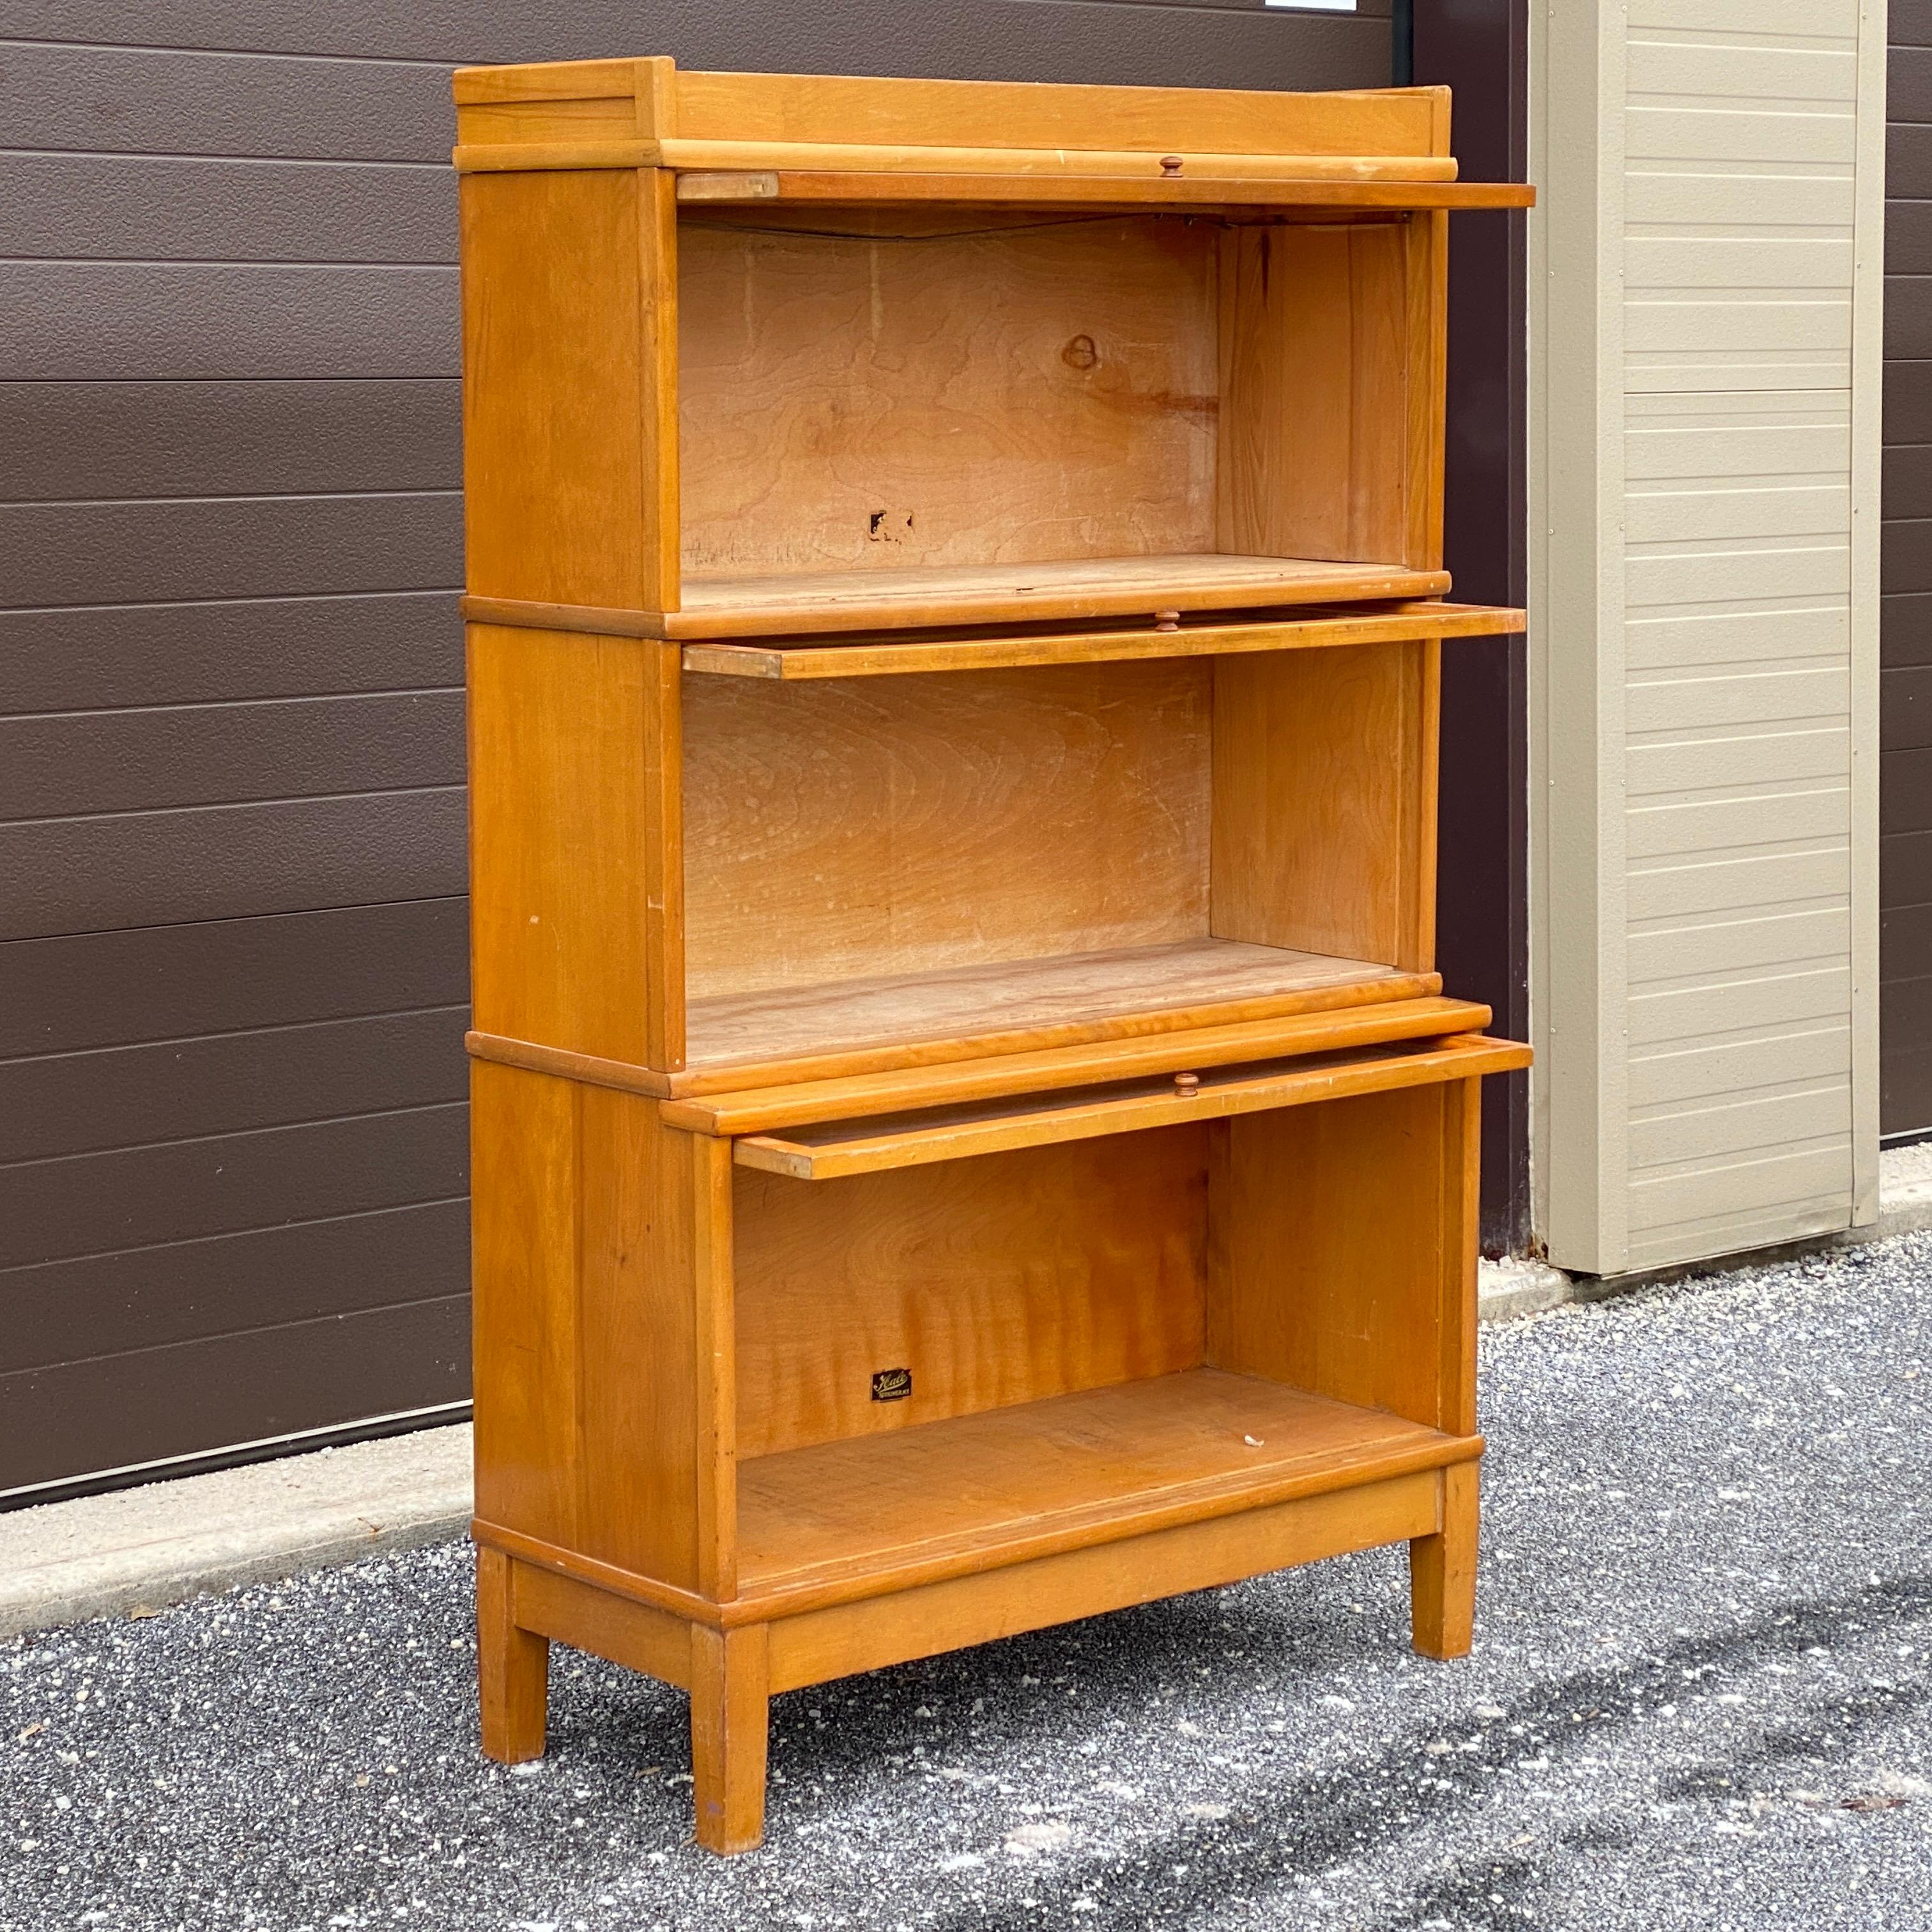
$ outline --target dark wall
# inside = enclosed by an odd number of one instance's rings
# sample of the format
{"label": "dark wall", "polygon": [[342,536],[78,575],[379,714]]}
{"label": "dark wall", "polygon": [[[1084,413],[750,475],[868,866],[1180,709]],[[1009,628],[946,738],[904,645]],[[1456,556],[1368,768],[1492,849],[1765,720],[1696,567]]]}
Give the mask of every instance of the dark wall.
{"label": "dark wall", "polygon": [[1354,17],[1263,10],[1258,0],[870,0],[842,5],[503,0],[0,0],[0,1492],[460,1402],[467,1395],[464,817],[460,640],[452,594],[460,580],[452,64],[668,51],[687,66],[1286,88],[1384,84],[1390,67],[1387,0]]}
{"label": "dark wall", "polygon": [[[1448,644],[1444,650],[1438,916],[1438,964],[1449,991],[1491,1004],[1496,1031],[1528,1040],[1528,716],[1526,640],[1520,636]],[[1498,212],[1460,214],[1452,223],[1444,559],[1460,599],[1520,607],[1526,598],[1526,230],[1522,214]],[[1520,181],[1527,177],[1527,0],[1432,0],[1415,9],[1414,71],[1418,84],[1448,84],[1456,91],[1451,140],[1464,178]],[[1519,1073],[1485,1083],[1481,1239],[1490,1253],[1520,1251],[1530,1236],[1528,1076]]]}
{"label": "dark wall", "polygon": [[1932,1132],[1932,0],[1892,0],[1889,30],[1882,500],[1881,730],[1881,1130],[1904,1138]]}

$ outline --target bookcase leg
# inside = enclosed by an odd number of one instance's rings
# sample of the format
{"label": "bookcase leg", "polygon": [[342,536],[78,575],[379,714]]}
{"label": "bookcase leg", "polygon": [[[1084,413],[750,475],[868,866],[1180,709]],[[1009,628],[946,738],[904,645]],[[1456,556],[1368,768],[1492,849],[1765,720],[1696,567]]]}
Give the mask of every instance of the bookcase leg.
{"label": "bookcase leg", "polygon": [[514,1624],[511,1598],[512,1559],[496,1550],[478,1549],[477,1556],[478,1648],[482,1749],[487,1756],[501,1762],[517,1764],[543,1755],[546,1729],[548,1640]]}
{"label": "bookcase leg", "polygon": [[1466,1655],[1472,1646],[1478,1544],[1479,1491],[1478,1465],[1472,1461],[1450,1466],[1443,1472],[1442,1529],[1435,1534],[1414,1539],[1409,1544],[1413,1648],[1421,1654],[1445,1659]]}
{"label": "bookcase leg", "polygon": [[697,1838],[700,1844],[716,1853],[734,1853],[755,1848],[763,1837],[769,1706],[766,1629],[761,1624],[723,1632],[702,1625],[693,1627],[691,1719]]}

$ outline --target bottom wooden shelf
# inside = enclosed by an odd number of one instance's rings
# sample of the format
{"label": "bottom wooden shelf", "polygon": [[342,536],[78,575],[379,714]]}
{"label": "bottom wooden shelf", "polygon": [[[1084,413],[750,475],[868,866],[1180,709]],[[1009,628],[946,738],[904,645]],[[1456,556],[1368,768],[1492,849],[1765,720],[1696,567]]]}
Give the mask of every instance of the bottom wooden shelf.
{"label": "bottom wooden shelf", "polygon": [[832,982],[693,1000],[687,1019],[690,1063],[706,1073],[833,1052],[957,1039],[962,1055],[994,1050],[988,1042],[1003,1036],[1085,1033],[1131,1019],[1127,1032],[1263,1016],[1292,1003],[1348,1004],[1350,988],[1357,998],[1396,998],[1436,989],[1433,975],[1404,975],[1384,964],[1204,937],[1163,945],[998,962],[934,972]]}
{"label": "bottom wooden shelf", "polygon": [[1267,1380],[1202,1368],[765,1456],[742,1463],[739,1473],[740,1586],[746,1599],[870,1595],[970,1568],[981,1568],[1474,1458],[1481,1438],[1459,1436]]}

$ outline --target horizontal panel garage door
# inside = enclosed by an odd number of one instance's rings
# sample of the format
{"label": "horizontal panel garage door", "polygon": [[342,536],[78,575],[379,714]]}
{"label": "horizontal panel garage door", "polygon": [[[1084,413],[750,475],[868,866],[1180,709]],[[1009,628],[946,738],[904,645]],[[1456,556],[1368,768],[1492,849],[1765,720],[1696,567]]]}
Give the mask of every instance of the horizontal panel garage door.
{"label": "horizontal panel garage door", "polygon": [[686,66],[1276,88],[1382,85],[1390,70],[1387,0],[1350,16],[1213,0],[914,0],[912,4],[463,0],[10,0],[0,14],[0,1493],[18,1502],[89,1476],[394,1418],[453,1414],[466,1396],[464,820],[460,641],[452,597],[461,574],[451,65],[668,50]]}
{"label": "horizontal panel garage door", "polygon": [[1932,1133],[1932,0],[1892,0],[1888,116],[1881,710],[1881,1106],[1882,1133],[1899,1139]]}

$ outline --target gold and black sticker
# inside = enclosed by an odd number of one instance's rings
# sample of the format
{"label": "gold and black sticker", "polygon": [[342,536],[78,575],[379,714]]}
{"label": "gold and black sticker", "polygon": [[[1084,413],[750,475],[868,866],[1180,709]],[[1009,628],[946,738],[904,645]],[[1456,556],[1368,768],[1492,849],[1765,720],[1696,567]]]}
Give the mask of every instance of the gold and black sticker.
{"label": "gold and black sticker", "polygon": [[912,1391],[912,1373],[908,1367],[896,1367],[874,1372],[871,1380],[872,1400],[875,1402],[890,1402],[908,1399]]}

